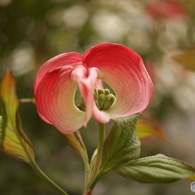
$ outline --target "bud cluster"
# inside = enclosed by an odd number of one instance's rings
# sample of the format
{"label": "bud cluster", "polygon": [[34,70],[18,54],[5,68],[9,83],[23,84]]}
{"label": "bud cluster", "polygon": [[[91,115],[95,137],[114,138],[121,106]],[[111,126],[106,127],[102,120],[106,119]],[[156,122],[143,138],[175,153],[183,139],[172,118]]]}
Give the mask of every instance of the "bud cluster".
{"label": "bud cluster", "polygon": [[96,105],[97,106],[99,110],[108,110],[113,104],[115,100],[115,96],[111,93],[110,93],[109,89],[95,89],[94,92],[94,97]]}
{"label": "bud cluster", "polygon": [[[97,106],[99,110],[107,110],[112,106],[115,101],[115,96],[108,90],[110,89],[95,89],[94,92],[94,98],[96,105]],[[83,97],[80,102],[79,102],[77,106],[80,110],[84,112],[85,110],[85,105],[83,99]]]}

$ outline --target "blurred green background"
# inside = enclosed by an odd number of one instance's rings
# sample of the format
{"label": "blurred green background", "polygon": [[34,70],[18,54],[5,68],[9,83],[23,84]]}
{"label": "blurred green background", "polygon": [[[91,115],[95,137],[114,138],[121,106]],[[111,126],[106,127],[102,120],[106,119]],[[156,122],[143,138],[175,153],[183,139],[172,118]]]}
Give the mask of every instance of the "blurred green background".
{"label": "blurred green background", "polygon": [[[126,0],[25,0],[0,0],[0,76],[2,76],[6,69],[11,69],[17,80],[17,94],[19,98],[33,98],[33,83],[36,73],[41,65],[47,60],[60,53],[73,51],[83,53],[92,46],[105,42],[119,43],[131,48],[142,56],[155,85],[155,92],[150,106],[141,114],[141,118],[153,121],[159,125],[166,136],[173,141],[172,145],[161,139],[153,136],[142,140],[142,156],[152,155],[160,153],[179,159],[195,166],[195,76],[194,72],[195,66],[195,49],[195,4],[194,0],[183,0],[173,1],[167,7],[161,4],[154,4],[159,2],[170,3],[170,1]],[[30,103],[20,104],[20,111],[25,131],[32,143],[36,153],[36,159],[42,169],[71,195],[81,195],[84,179],[84,167],[81,159],[74,150],[69,147],[64,136],[53,127],[42,121],[37,114],[35,106]],[[13,195],[29,194],[46,195],[58,194],[46,183],[25,163],[0,155],[0,194]],[[162,195],[170,195],[174,194],[181,195],[191,195],[189,180],[181,180],[172,184],[143,184],[125,179],[111,172],[103,178],[95,188],[94,195]],[[97,144],[97,132],[93,129],[97,126],[92,119],[87,128],[81,130],[91,155]]]}

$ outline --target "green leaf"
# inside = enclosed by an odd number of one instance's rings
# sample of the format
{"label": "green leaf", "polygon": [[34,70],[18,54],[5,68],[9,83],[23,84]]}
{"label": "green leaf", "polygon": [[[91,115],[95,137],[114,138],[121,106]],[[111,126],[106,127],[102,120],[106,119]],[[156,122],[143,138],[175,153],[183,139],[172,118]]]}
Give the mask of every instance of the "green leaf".
{"label": "green leaf", "polygon": [[20,117],[18,112],[19,102],[16,95],[16,83],[14,78],[10,72],[6,72],[2,79],[0,83],[0,96],[2,111],[2,125],[0,131],[0,152],[17,159],[22,160],[28,163],[30,163],[33,158],[34,161],[34,152],[32,148],[31,144],[27,137],[22,130]]}
{"label": "green leaf", "polygon": [[173,143],[161,132],[160,128],[153,123],[143,120],[138,120],[138,122],[136,128],[137,134],[140,139],[153,135],[159,136],[160,137],[170,143]]}
{"label": "green leaf", "polygon": [[138,158],[140,154],[140,141],[136,133],[136,125],[139,115],[133,115],[133,116],[126,118],[119,119],[115,121],[114,122],[113,126],[106,139],[104,143],[104,149],[103,153],[102,164],[103,170],[107,170],[112,169],[120,165],[125,163],[130,160]]}
{"label": "green leaf", "polygon": [[170,183],[183,178],[189,178],[194,179],[195,173],[195,168],[192,167],[183,162],[166,156],[161,154],[158,154],[158,155],[146,157],[134,160],[131,161],[126,164],[121,166],[114,170],[117,172],[117,173],[125,177],[144,183]]}

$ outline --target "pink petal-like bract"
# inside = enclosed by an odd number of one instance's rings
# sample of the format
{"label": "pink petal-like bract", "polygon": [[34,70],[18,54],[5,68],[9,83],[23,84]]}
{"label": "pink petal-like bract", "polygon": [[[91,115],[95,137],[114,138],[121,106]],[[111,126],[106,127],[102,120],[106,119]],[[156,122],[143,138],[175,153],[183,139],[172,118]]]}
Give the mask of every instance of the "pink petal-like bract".
{"label": "pink petal-like bract", "polygon": [[[65,134],[73,133],[83,126],[85,126],[92,116],[93,118],[101,123],[107,123],[111,119],[116,119],[121,117],[125,117],[142,112],[146,108],[150,101],[153,93],[153,85],[140,56],[130,49],[122,45],[109,43],[104,43],[95,46],[88,50],[83,56],[77,53],[67,53],[61,54],[49,60],[44,64],[41,67],[36,77],[34,85],[34,91],[37,110],[41,118],[48,123],[52,124],[60,131]],[[114,92],[116,100],[109,110],[99,110],[94,100],[94,88],[102,89],[105,82]],[[85,110],[81,111],[75,104],[75,94],[78,87],[79,89],[85,105]]]}

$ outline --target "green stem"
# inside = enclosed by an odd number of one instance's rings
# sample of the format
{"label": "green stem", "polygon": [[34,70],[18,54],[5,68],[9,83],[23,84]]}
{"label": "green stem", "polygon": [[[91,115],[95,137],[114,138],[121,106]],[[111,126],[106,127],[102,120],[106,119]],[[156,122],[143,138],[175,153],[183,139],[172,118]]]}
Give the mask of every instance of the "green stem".
{"label": "green stem", "polygon": [[19,99],[19,102],[22,103],[34,103],[35,101],[35,99],[33,98],[23,98]]}
{"label": "green stem", "polygon": [[26,146],[23,141],[21,137],[22,136],[18,136],[18,140],[19,139],[21,144],[23,147],[24,151],[25,151],[28,158],[28,160],[26,162],[30,164],[33,169],[45,180],[50,184],[63,195],[68,195],[67,193],[54,182],[41,170],[35,161],[33,156],[31,155],[26,147]]}
{"label": "green stem", "polygon": [[85,171],[85,183],[84,187],[85,185],[85,191],[86,189],[88,180],[90,171],[90,167],[89,162],[88,153],[85,145],[83,141],[79,131],[76,132],[80,139],[83,150],[84,151],[80,153],[84,163]]}
{"label": "green stem", "polygon": [[98,123],[98,128],[99,136],[98,143],[97,154],[93,168],[92,173],[89,180],[88,184],[87,189],[90,189],[91,188],[91,184],[93,184],[96,179],[98,178],[95,178],[99,175],[101,167],[102,160],[103,146],[104,141],[105,137],[105,125],[101,123]]}
{"label": "green stem", "polygon": [[34,170],[45,180],[50,184],[58,191],[63,195],[69,195],[67,193],[54,182],[42,171],[36,163],[35,161],[31,161],[31,165]]}
{"label": "green stem", "polygon": [[75,133],[65,135],[65,136],[67,139],[71,147],[80,154],[84,163],[85,171],[85,182],[84,186],[85,186],[84,190],[86,193],[87,189],[88,188],[86,188],[90,172],[90,168],[88,154],[87,149],[80,133],[80,131],[78,131],[74,132]]}
{"label": "green stem", "polygon": [[87,186],[90,172],[90,167],[88,162],[87,164],[85,160],[82,161],[84,161],[85,169],[85,179],[84,192],[88,191],[87,190]]}
{"label": "green stem", "polygon": [[105,136],[105,125],[101,123],[98,123],[98,128],[99,136],[98,145],[97,156],[96,161],[94,166],[93,175],[96,176],[99,172],[102,160],[103,145]]}

